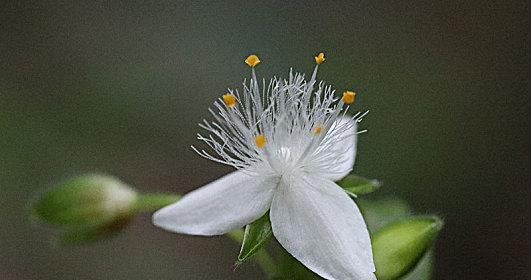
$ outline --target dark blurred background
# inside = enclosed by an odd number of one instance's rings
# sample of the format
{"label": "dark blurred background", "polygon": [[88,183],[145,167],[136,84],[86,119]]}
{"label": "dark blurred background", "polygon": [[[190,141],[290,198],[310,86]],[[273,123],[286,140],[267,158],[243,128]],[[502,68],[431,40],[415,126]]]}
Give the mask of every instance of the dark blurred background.
{"label": "dark blurred background", "polygon": [[262,279],[259,268],[251,264],[232,270],[239,247],[227,238],[202,238],[170,234],[151,226],[149,214],[140,217],[119,237],[92,245],[64,249],[52,245],[50,232],[28,219],[28,201],[63,178],[88,172],[101,172],[114,175],[143,191],[168,191],[185,193],[231,170],[196,156],[189,147],[196,142],[197,123],[208,116],[207,107],[229,87],[237,87],[250,71],[242,61],[249,53],[257,53],[263,62],[257,69],[259,77],[286,76],[290,67],[310,74],[314,55],[322,50],[329,56],[318,76],[340,90],[353,89],[359,92],[356,109],[372,111],[360,126],[370,131],[360,136],[355,173],[384,181],[384,186],[373,197],[398,196],[410,202],[417,212],[441,215],[447,222],[436,248],[436,279],[529,279],[531,267],[529,164],[529,51],[530,1],[308,1],[302,4],[196,1],[187,3],[176,1],[1,1],[0,6],[0,266],[0,279]]}

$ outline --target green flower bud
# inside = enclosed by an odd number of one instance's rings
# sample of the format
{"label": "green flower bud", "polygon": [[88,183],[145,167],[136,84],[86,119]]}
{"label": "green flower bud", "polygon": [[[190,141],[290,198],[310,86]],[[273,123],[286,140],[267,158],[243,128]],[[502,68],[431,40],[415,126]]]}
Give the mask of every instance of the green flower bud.
{"label": "green flower bud", "polygon": [[37,216],[44,222],[57,226],[82,226],[98,224],[116,219],[118,217],[128,216],[136,199],[136,192],[128,186],[113,177],[98,175],[88,175],[71,179],[46,192],[38,199],[34,205],[34,209]]}
{"label": "green flower bud", "polygon": [[396,279],[403,276],[412,270],[431,247],[441,229],[443,224],[441,220],[435,217],[411,217],[391,223],[378,231],[372,236],[372,240],[373,252],[376,269],[376,275],[379,280]]}
{"label": "green flower bud", "polygon": [[43,222],[65,230],[62,240],[67,243],[76,243],[95,240],[118,231],[123,228],[135,213],[135,207],[137,199],[137,193],[131,188],[113,177],[98,175],[87,175],[68,180],[41,195],[33,205],[34,215]]}

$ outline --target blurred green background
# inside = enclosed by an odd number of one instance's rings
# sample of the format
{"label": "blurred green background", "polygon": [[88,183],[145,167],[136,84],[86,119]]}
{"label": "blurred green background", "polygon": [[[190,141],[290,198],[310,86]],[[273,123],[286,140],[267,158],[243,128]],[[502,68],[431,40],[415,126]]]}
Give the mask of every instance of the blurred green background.
{"label": "blurred green background", "polygon": [[418,213],[435,213],[447,222],[435,249],[437,279],[529,279],[531,265],[528,121],[530,63],[524,56],[529,54],[529,1],[483,1],[344,1],[268,2],[154,1],[2,1],[0,8],[0,248],[0,279],[261,279],[260,269],[252,264],[232,270],[239,247],[227,238],[203,238],[170,234],[151,226],[148,214],[135,220],[122,236],[92,245],[65,249],[52,246],[50,231],[28,218],[28,203],[34,196],[66,177],[91,172],[113,174],[142,191],[188,192],[231,170],[200,158],[188,147],[196,143],[197,123],[208,117],[207,108],[228,87],[238,87],[250,71],[242,61],[249,53],[258,53],[263,63],[257,68],[259,77],[286,76],[290,68],[310,74],[315,53],[323,50],[329,57],[321,69],[319,77],[340,90],[353,89],[359,92],[356,109],[372,111],[360,125],[370,131],[360,136],[355,173],[383,180],[384,186],[372,197],[398,196],[410,202]]}

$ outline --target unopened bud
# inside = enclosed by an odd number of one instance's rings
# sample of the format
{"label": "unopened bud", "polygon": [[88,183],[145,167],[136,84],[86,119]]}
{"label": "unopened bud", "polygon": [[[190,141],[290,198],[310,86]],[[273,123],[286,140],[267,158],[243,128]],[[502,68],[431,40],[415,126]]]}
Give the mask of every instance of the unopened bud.
{"label": "unopened bud", "polygon": [[130,187],[113,177],[98,175],[88,175],[71,179],[46,192],[40,196],[33,206],[35,214],[41,221],[66,230],[65,237],[68,243],[94,240],[115,232],[121,229],[135,213],[135,205],[138,194]]}
{"label": "unopened bud", "polygon": [[442,221],[436,217],[412,217],[391,223],[378,231],[372,236],[372,244],[374,259],[376,270],[375,274],[379,280],[394,279],[398,279],[412,270],[418,263],[421,258],[432,246],[443,225]]}

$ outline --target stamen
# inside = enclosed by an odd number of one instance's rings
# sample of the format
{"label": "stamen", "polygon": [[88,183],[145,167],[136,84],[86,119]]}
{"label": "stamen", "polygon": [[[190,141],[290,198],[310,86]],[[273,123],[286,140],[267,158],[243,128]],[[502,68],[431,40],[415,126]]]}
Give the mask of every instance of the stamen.
{"label": "stamen", "polygon": [[342,99],[345,104],[350,104],[354,103],[355,99],[356,93],[352,91],[345,91],[343,94],[343,95]]}
{"label": "stamen", "polygon": [[348,105],[355,102],[356,92],[346,90],[340,98],[331,86],[317,80],[317,69],[326,59],[324,53],[319,53],[315,58],[316,65],[310,79],[305,79],[304,75],[290,71],[288,79],[274,78],[268,83],[260,81],[256,78],[255,67],[261,62],[257,55],[249,55],[244,61],[251,69],[251,79],[244,81],[242,91],[228,91],[221,96],[210,110],[215,121],[209,122],[205,121],[199,125],[209,133],[204,136],[198,134],[198,139],[204,142],[213,152],[207,152],[193,148],[198,153],[205,158],[232,166],[238,169],[254,169],[268,163],[274,173],[282,174],[298,168],[303,168],[310,172],[336,172],[339,164],[346,159],[345,151],[351,147],[336,147],[337,141],[350,137],[356,132],[352,129],[365,114],[359,114],[348,117],[355,122],[342,122],[334,127],[338,120],[347,117]]}
{"label": "stamen", "polygon": [[253,68],[260,63],[258,56],[254,55],[249,55],[245,61],[245,63],[249,66]]}
{"label": "stamen", "polygon": [[235,95],[230,93],[227,93],[222,96],[224,102],[226,106],[231,108],[235,106],[237,104],[237,100]]}
{"label": "stamen", "polygon": [[255,136],[255,143],[257,147],[261,149],[262,148],[264,147],[266,143],[266,139],[264,135],[262,134]]}
{"label": "stamen", "polygon": [[319,55],[315,57],[316,64],[318,65],[322,64],[325,60],[324,52],[323,54],[322,52],[318,54]]}

